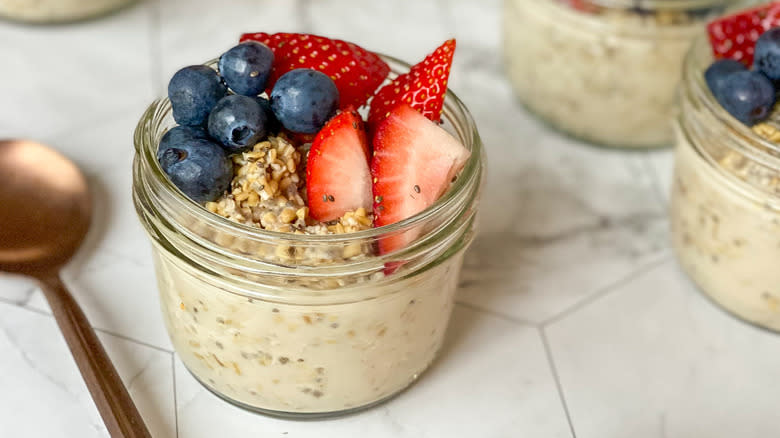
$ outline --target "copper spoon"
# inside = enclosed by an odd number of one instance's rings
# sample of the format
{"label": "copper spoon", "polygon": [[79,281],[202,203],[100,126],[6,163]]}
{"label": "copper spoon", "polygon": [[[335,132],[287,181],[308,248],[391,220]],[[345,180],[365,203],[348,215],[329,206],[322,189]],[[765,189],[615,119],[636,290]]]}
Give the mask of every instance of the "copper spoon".
{"label": "copper spoon", "polygon": [[59,326],[112,438],[152,438],[110,360],[83,312],[60,280],[59,271],[71,258],[84,239],[90,224],[91,200],[86,180],[77,167],[65,157],[43,145],[25,140],[0,140],[0,271],[22,274],[38,280]]}

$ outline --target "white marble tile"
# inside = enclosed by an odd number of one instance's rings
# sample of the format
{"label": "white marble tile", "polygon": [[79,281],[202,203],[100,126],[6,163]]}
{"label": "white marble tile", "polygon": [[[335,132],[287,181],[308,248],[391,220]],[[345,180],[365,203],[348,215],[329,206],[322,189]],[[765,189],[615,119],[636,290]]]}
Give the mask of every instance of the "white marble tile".
{"label": "white marble tile", "polygon": [[671,189],[673,181],[674,162],[673,155],[673,150],[669,149],[665,150],[649,152],[647,156],[647,162],[657,182],[657,191],[660,198],[664,203],[668,202],[671,193]]}
{"label": "white marble tile", "polygon": [[37,286],[33,280],[22,276],[9,274],[0,272],[0,300],[17,305],[22,305],[28,302],[37,288]]}
{"label": "white marble tile", "polygon": [[744,324],[717,308],[702,296],[683,275],[672,260],[630,282],[548,328],[547,334],[575,429],[579,438],[630,437],[704,437],[717,438],[777,436],[777,403],[780,390],[780,346],[776,336]]}
{"label": "white marble tile", "polygon": [[[22,436],[32,438],[67,437],[82,438],[109,437],[53,318],[13,306],[0,304],[0,376],[0,437]],[[170,354],[134,344],[110,335],[98,334],[152,433],[156,437],[175,437],[175,414],[173,400],[172,360]]]}
{"label": "white marble tile", "polygon": [[[109,117],[129,109],[136,110],[152,97],[149,33],[149,3],[141,3],[98,21],[59,26],[25,26],[4,22],[0,23],[0,39],[3,43],[3,80],[0,86],[3,104],[0,108],[0,137],[27,137],[56,143],[56,134],[64,130],[77,129],[89,130]],[[116,133],[112,138],[121,138],[122,133]]]}
{"label": "white marble tile", "polygon": [[385,437],[517,437],[520,430],[524,436],[552,438],[570,436],[568,425],[547,362],[542,344],[536,329],[520,326],[486,314],[458,306],[455,311],[447,343],[439,360],[412,388],[385,404],[365,412],[333,420],[314,422],[283,421],[249,413],[225,403],[201,387],[177,359],[176,376],[180,438],[190,438],[221,436],[273,436],[339,438],[348,436]]}
{"label": "white marble tile", "polygon": [[241,34],[245,32],[276,32],[285,31],[292,32],[304,30],[298,12],[298,0],[277,1],[273,0],[233,0],[217,6],[212,0],[157,0],[159,4],[159,18],[160,22],[159,43],[161,64],[159,81],[161,93],[165,93],[168,82],[173,74],[184,66],[201,63],[216,57],[237,43]]}

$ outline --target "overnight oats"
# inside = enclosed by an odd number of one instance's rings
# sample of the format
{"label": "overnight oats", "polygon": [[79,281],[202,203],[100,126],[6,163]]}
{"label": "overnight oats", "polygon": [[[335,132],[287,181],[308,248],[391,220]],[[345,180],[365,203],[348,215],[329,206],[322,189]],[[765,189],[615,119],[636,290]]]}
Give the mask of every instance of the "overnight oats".
{"label": "overnight oats", "polygon": [[[713,62],[712,50],[703,39],[696,44],[685,62],[675,160],[675,172],[671,200],[671,222],[674,247],[681,265],[702,291],[730,312],[751,323],[780,332],[780,270],[775,266],[780,258],[780,108],[776,104],[777,89],[774,83],[780,76],[780,34],[778,8],[770,5],[720,19],[727,24],[739,21],[755,23],[750,26],[723,26],[727,33],[716,33],[712,39],[715,52],[720,60]],[[754,39],[739,37],[743,31],[757,36],[768,29],[755,46],[755,61],[752,60]],[[723,41],[741,41],[736,44]],[[728,33],[739,28],[736,34]]]}
{"label": "overnight oats", "polygon": [[531,111],[556,128],[573,136],[595,144],[612,147],[639,148],[666,146],[672,143],[672,123],[675,88],[679,81],[682,61],[694,37],[703,33],[704,23],[738,0],[662,0],[650,1],[616,0],[505,0],[503,29],[504,57],[508,75],[521,102]]}
{"label": "overnight oats", "polygon": [[105,14],[132,3],[137,0],[0,0],[0,16],[17,21],[36,23],[54,23],[81,20]]}
{"label": "overnight oats", "polygon": [[212,392],[241,407],[272,415],[313,417],[350,412],[386,400],[410,385],[432,363],[441,347],[452,310],[463,254],[473,237],[479,193],[484,177],[484,154],[477,131],[467,109],[446,87],[456,42],[449,40],[414,68],[367,51],[354,44],[309,34],[245,34],[239,44],[208,65],[184,67],[171,78],[167,98],[153,103],[139,123],[135,136],[134,198],[139,216],[151,238],[164,319],[177,353],[191,373]]}

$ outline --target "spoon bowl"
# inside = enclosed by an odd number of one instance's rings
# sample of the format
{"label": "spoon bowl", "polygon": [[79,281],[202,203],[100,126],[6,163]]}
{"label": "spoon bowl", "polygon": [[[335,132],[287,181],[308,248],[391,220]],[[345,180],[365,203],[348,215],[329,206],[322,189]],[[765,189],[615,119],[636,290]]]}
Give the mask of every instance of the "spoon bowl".
{"label": "spoon bowl", "polygon": [[57,152],[39,143],[26,140],[0,140],[0,271],[26,275],[37,280],[109,432],[112,438],[152,438],[109,358],[83,312],[61,281],[59,272],[72,257],[83,241],[89,229],[92,206],[87,181],[79,169],[69,160]]}

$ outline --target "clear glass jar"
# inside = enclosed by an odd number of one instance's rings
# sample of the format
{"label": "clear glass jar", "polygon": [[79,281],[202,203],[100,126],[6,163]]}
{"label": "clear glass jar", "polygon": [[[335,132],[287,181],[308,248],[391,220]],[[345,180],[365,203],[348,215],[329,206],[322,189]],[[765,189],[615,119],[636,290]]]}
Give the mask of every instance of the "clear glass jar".
{"label": "clear glass jar", "polygon": [[734,0],[505,0],[503,32],[505,62],[508,75],[521,102],[531,111],[557,129],[588,142],[604,146],[628,148],[645,148],[671,145],[673,138],[671,124],[675,87],[679,80],[683,58],[693,38],[705,32],[705,22],[723,12],[724,8],[742,2]]}
{"label": "clear glass jar", "polygon": [[[345,413],[379,403],[406,388],[431,364],[442,344],[452,309],[463,256],[473,237],[479,195],[484,177],[484,152],[474,121],[461,101],[449,91],[445,103],[443,126],[455,135],[473,154],[449,191],[431,207],[413,217],[389,226],[349,234],[318,236],[271,232],[231,222],[190,201],[169,182],[156,160],[157,145],[164,132],[174,125],[167,98],[154,102],[140,121],[135,134],[134,199],[140,219],[151,237],[163,315],[174,347],[185,365],[203,385],[221,397],[244,408],[272,415],[314,417]],[[383,255],[374,254],[378,241],[406,233],[419,237],[403,249]],[[395,74],[409,69],[402,62],[385,57]]]}
{"label": "clear glass jar", "polygon": [[682,84],[680,90],[680,114],[678,122],[674,180],[671,197],[671,224],[674,247],[681,265],[702,291],[727,310],[747,321],[780,332],[780,211],[780,146],[766,140],[728,114],[717,102],[705,83],[704,72],[712,60],[708,44],[702,39],[696,43],[685,61]]}
{"label": "clear glass jar", "polygon": [[58,23],[82,20],[96,17],[114,11],[137,1],[138,0],[0,0],[0,17],[22,22],[45,24],[46,23]]}

